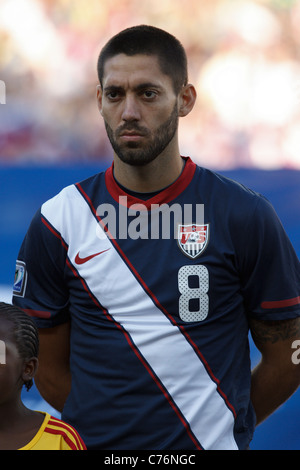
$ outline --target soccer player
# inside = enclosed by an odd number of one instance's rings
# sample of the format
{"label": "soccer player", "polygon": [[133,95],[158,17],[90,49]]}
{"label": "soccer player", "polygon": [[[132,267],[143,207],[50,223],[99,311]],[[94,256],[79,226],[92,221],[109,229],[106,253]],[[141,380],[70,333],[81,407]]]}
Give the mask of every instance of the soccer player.
{"label": "soccer player", "polygon": [[[178,135],[178,120],[191,112],[196,99],[195,87],[188,82],[186,54],[180,42],[167,32],[150,26],[138,26],[121,31],[104,46],[98,60],[99,85],[97,89],[97,101],[114,153],[113,165],[105,171],[64,189],[40,208],[32,221],[19,253],[14,290],[14,302],[35,318],[40,331],[41,346],[40,363],[36,383],[43,397],[62,413],[62,417],[78,429],[89,449],[248,449],[256,425],[265,419],[297,389],[300,379],[300,368],[291,360],[292,342],[300,336],[300,265],[293,248],[271,204],[263,197],[238,183],[197,165],[188,157],[181,156]],[[262,357],[261,361],[251,374],[248,338],[249,327]]]}
{"label": "soccer player", "polygon": [[77,432],[73,427],[47,413],[29,410],[23,403],[21,399],[21,392],[24,385],[28,391],[31,387],[38,365],[38,357],[39,341],[37,328],[33,320],[18,307],[0,302],[0,336],[1,344],[5,346],[4,352],[1,356],[0,365],[0,450],[86,450],[85,445]]}

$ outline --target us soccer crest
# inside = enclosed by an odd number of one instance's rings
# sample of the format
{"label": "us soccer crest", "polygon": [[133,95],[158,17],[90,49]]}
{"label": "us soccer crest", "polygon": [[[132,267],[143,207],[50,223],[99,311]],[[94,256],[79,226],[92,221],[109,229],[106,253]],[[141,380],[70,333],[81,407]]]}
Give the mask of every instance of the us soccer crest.
{"label": "us soccer crest", "polygon": [[208,244],[209,238],[209,224],[203,225],[191,224],[186,225],[178,225],[178,244],[183,253],[189,257],[193,259],[199,256],[204,251]]}

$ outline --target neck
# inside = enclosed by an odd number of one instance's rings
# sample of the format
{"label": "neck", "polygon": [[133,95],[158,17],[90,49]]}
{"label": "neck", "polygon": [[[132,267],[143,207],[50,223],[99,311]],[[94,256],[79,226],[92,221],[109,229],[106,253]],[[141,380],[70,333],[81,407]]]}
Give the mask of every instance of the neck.
{"label": "neck", "polygon": [[173,183],[180,175],[184,166],[184,162],[179,153],[179,151],[175,156],[161,155],[157,157],[154,161],[144,166],[135,166],[123,163],[116,155],[114,159],[114,174],[117,181],[123,186],[130,190],[138,192],[154,192],[163,189]]}
{"label": "neck", "polygon": [[22,421],[27,414],[32,412],[28,410],[22,402],[20,397],[20,399],[12,402],[2,404],[0,407],[0,431],[7,429],[11,429],[21,421]]}

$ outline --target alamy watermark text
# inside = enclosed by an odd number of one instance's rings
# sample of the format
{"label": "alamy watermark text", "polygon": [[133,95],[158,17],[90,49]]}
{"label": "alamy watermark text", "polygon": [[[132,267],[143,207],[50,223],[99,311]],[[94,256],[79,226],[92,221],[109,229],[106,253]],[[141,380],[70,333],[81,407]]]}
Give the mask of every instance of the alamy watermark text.
{"label": "alamy watermark text", "polygon": [[6,86],[4,81],[2,80],[0,80],[0,104],[6,104]]}

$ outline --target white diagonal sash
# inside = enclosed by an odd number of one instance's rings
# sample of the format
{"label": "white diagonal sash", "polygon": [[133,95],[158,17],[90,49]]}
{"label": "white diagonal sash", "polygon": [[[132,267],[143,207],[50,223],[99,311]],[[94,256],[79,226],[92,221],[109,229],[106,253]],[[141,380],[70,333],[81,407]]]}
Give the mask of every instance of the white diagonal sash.
{"label": "white diagonal sash", "polygon": [[[157,305],[146,291],[105,234],[99,239],[99,226],[90,208],[75,186],[70,186],[52,200],[43,205],[42,213],[59,232],[69,246],[68,257],[86,283],[92,293],[107,310],[114,320],[120,324],[129,334],[133,343],[159,379],[189,425],[194,435],[204,449],[238,449],[233,434],[234,416],[218,392],[216,384],[209,375],[196,352],[177,326],[173,324]],[[80,266],[74,262],[78,251],[83,257],[109,249]]]}

